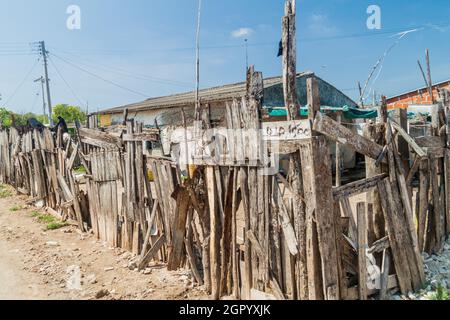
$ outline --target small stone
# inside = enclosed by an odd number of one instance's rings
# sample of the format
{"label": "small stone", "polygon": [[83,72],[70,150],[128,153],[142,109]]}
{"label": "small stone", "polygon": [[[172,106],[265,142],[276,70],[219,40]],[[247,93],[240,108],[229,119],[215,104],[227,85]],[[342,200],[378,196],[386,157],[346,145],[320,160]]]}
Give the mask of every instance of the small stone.
{"label": "small stone", "polygon": [[110,294],[108,290],[104,289],[103,289],[99,291],[98,291],[95,296],[96,299],[100,299],[109,295]]}
{"label": "small stone", "polygon": [[58,242],[54,241],[50,241],[46,242],[46,245],[49,246],[55,247],[59,245]]}
{"label": "small stone", "polygon": [[91,274],[87,276],[86,279],[89,284],[95,284],[97,283],[97,279],[95,274]]}
{"label": "small stone", "polygon": [[128,267],[130,270],[134,270],[137,269],[137,265],[136,262],[132,261],[128,263]]}
{"label": "small stone", "polygon": [[106,272],[113,271],[114,269],[114,267],[108,267],[103,270]]}
{"label": "small stone", "polygon": [[147,275],[148,275],[152,273],[152,269],[148,268],[147,267],[144,271],[144,274]]}
{"label": "small stone", "polygon": [[188,281],[189,279],[189,277],[185,275],[181,275],[179,279],[184,282]]}

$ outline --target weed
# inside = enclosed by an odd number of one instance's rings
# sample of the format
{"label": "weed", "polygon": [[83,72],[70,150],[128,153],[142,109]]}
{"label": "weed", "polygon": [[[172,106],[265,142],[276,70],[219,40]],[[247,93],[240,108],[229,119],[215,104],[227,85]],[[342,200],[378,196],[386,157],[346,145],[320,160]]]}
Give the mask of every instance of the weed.
{"label": "weed", "polygon": [[431,300],[443,300],[445,301],[450,300],[450,298],[448,290],[441,284],[439,284],[437,288],[436,292],[431,295]]}
{"label": "weed", "polygon": [[57,218],[52,215],[48,214],[42,214],[37,211],[35,211],[31,213],[31,217],[37,218],[38,222],[45,224],[46,224],[45,230],[49,231],[54,230],[55,230],[68,226],[68,223],[59,221]]}
{"label": "weed", "polygon": [[57,220],[54,216],[47,214],[44,214],[37,216],[39,222],[48,224],[57,222]]}
{"label": "weed", "polygon": [[79,167],[74,170],[75,174],[86,174],[87,172],[85,167],[83,166],[81,166]]}
{"label": "weed", "polygon": [[31,217],[36,218],[40,216],[41,215],[40,212],[36,211],[33,211],[30,215]]}
{"label": "weed", "polygon": [[11,212],[15,212],[19,211],[23,209],[23,207],[19,205],[16,205],[12,207],[8,210]]}
{"label": "weed", "polygon": [[53,222],[48,224],[47,223],[46,230],[55,230],[68,226],[68,224],[64,222]]}
{"label": "weed", "polygon": [[3,184],[0,184],[0,198],[7,198],[12,196],[12,193],[9,187]]}

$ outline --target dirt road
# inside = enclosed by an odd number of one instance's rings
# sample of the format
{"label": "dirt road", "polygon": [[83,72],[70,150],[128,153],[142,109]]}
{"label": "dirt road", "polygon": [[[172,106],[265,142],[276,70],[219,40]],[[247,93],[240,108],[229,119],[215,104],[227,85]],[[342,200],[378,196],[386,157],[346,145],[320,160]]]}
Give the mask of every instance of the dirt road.
{"label": "dirt road", "polygon": [[48,300],[77,299],[122,299],[126,300],[143,299],[206,299],[207,297],[203,290],[192,283],[190,271],[169,272],[161,265],[153,265],[141,273],[130,269],[131,254],[118,249],[110,248],[95,239],[93,235],[82,234],[74,227],[66,227],[53,231],[44,230],[46,225],[38,222],[36,208],[26,208],[25,198],[15,196],[0,199],[0,300],[18,300],[16,299],[28,300],[43,299]]}

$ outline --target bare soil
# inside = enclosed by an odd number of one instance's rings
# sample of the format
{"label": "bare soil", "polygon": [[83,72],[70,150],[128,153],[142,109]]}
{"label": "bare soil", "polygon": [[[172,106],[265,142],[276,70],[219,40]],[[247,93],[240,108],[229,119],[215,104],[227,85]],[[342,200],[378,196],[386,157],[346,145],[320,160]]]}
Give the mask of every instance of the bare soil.
{"label": "bare soil", "polygon": [[[187,269],[176,272],[168,272],[164,265],[152,264],[144,273],[129,269],[131,254],[120,249],[108,247],[90,234],[82,234],[77,228],[70,226],[54,231],[46,231],[46,225],[39,222],[32,214],[40,211],[25,205],[25,197],[14,196],[0,200],[0,300],[94,300],[98,299],[119,300],[161,300],[208,299],[202,287],[197,287],[192,281],[192,275]],[[14,207],[23,209],[11,211]]]}

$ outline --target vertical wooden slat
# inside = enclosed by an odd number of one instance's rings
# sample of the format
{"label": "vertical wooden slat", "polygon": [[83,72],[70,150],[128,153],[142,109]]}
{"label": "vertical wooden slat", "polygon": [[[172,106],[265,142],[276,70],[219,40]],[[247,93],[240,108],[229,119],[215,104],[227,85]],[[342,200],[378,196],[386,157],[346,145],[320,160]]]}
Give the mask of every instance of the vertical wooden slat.
{"label": "vertical wooden slat", "polygon": [[366,254],[366,250],[368,246],[367,241],[367,220],[365,203],[357,203],[357,217],[358,239],[358,266],[359,292],[359,296],[360,300],[367,300],[367,271]]}

